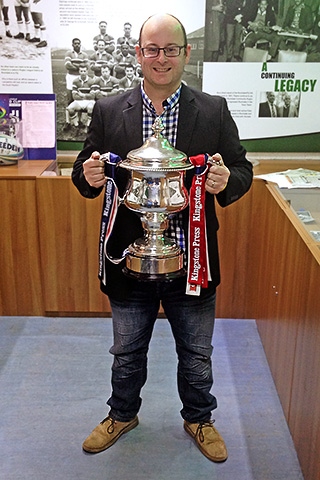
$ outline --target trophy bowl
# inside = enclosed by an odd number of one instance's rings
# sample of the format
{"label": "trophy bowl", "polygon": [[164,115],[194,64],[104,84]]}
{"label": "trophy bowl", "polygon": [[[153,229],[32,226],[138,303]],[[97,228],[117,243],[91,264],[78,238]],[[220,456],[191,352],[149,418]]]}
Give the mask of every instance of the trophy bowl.
{"label": "trophy bowl", "polygon": [[184,153],[174,148],[166,138],[162,136],[163,126],[159,116],[155,121],[153,127],[154,134],[139,148],[128,153],[126,160],[120,162],[119,166],[130,171],[130,182],[123,201],[127,208],[141,214],[141,220],[144,231],[144,236],[138,239],[128,247],[126,255],[126,265],[124,269],[125,274],[141,280],[155,280],[160,281],[175,278],[185,274],[183,263],[183,250],[170,238],[165,234],[169,224],[169,216],[178,213],[188,205],[188,193],[184,185],[185,171],[194,167]]}

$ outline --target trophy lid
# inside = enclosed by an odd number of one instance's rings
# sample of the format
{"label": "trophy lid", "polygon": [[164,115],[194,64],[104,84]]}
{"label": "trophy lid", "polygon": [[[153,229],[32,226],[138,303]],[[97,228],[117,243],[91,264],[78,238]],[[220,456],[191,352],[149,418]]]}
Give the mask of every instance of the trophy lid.
{"label": "trophy lid", "polygon": [[185,170],[193,168],[193,165],[187,157],[186,154],[174,148],[170,143],[161,133],[164,128],[160,117],[157,117],[152,127],[154,134],[146,140],[144,144],[140,148],[132,150],[128,153],[126,160],[122,161],[119,165],[129,170],[150,171],[160,171]]}

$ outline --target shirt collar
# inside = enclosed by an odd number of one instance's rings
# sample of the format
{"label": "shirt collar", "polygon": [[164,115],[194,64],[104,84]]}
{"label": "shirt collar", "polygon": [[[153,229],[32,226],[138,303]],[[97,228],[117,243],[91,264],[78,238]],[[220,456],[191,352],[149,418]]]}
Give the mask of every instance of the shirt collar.
{"label": "shirt collar", "polygon": [[[165,110],[172,110],[178,103],[180,98],[181,90],[182,85],[180,84],[176,91],[163,102],[163,106]],[[144,105],[151,113],[155,113],[155,109],[154,108],[151,100],[150,100],[143,87],[143,82],[141,82],[141,90],[142,100]]]}

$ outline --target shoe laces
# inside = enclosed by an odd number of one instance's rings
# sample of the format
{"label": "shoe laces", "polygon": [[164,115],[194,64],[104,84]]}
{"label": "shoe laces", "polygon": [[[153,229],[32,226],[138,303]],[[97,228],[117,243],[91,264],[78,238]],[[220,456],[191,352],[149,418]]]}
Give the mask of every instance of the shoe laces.
{"label": "shoe laces", "polygon": [[107,428],[107,432],[110,434],[112,434],[114,432],[115,420],[113,419],[108,415],[107,417],[100,422],[101,425],[108,421],[110,421],[110,423]]}
{"label": "shoe laces", "polygon": [[212,427],[213,429],[213,424],[215,421],[216,420],[212,420],[208,421],[203,421],[199,423],[196,432],[195,437],[199,436],[199,439],[202,444],[204,441],[204,437],[203,428],[206,427]]}

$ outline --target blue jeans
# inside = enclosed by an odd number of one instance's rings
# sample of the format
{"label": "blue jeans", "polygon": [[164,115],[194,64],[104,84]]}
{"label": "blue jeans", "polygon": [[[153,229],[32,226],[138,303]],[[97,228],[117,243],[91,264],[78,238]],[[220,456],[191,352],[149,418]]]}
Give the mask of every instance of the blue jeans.
{"label": "blue jeans", "polygon": [[114,357],[112,369],[112,394],[107,403],[111,407],[110,414],[113,419],[120,421],[129,421],[139,412],[141,401],[140,392],[147,379],[147,355],[149,344],[161,301],[165,313],[170,324],[175,341],[178,358],[177,380],[178,390],[183,407],[181,411],[182,417],[187,421],[193,423],[209,420],[211,416],[211,411],[217,407],[216,399],[210,392],[213,382],[211,358],[212,350],[211,344],[214,326],[215,312],[215,292],[203,290],[200,297],[185,295],[185,278],[167,282],[137,282],[136,287],[129,298],[125,301],[117,301],[110,298],[113,321],[114,343],[110,350]]}

